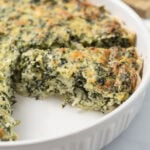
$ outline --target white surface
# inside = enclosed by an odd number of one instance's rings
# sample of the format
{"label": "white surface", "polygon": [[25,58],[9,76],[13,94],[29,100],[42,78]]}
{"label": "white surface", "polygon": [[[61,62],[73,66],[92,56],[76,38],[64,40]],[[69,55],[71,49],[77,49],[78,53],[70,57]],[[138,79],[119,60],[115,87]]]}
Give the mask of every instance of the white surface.
{"label": "white surface", "polygon": [[79,109],[75,108],[70,107],[72,106],[66,106],[63,110],[61,106],[62,105],[62,101],[56,98],[52,97],[46,100],[36,100],[34,99],[17,96],[18,101],[14,109],[14,115],[16,119],[21,120],[21,124],[17,126],[16,130],[19,136],[19,140],[34,140],[46,138],[52,139],[58,137],[71,133],[72,131],[76,131],[82,128],[86,125],[91,123],[89,122],[94,122],[104,115],[103,115],[98,112],[93,112],[83,111]]}

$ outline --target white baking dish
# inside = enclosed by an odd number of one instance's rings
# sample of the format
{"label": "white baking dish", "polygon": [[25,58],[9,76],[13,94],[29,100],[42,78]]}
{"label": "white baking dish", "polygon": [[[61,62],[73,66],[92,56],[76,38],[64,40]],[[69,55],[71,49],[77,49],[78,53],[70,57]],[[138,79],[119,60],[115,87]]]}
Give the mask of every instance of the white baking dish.
{"label": "white baking dish", "polygon": [[51,98],[53,100],[37,101],[17,96],[19,101],[15,109],[14,114],[16,118],[22,121],[20,125],[16,129],[20,136],[20,140],[15,142],[0,142],[0,150],[61,150],[98,150],[110,142],[114,139],[123,131],[128,127],[130,123],[141,108],[150,78],[150,45],[149,43],[150,37],[141,20],[135,13],[135,12],[128,7],[120,1],[110,0],[92,0],[93,3],[97,5],[103,4],[115,15],[123,19],[129,27],[137,33],[137,41],[138,53],[143,56],[144,61],[144,65],[143,78],[141,84],[135,92],[127,101],[114,111],[106,115],[101,114],[96,112],[87,112],[74,108],[68,107],[64,109],[61,109],[61,101]]}

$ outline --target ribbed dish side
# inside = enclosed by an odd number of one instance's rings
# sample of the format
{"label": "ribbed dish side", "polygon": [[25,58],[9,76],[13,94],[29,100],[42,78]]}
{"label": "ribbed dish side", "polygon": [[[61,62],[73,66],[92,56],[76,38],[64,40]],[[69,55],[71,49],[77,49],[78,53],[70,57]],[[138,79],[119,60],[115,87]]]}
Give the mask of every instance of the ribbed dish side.
{"label": "ribbed dish side", "polygon": [[121,118],[122,119],[115,120],[112,124],[105,128],[103,135],[103,142],[102,140],[99,146],[99,149],[94,149],[97,150],[98,150],[102,148],[106,145],[108,144],[114,139],[121,134],[121,132],[125,130],[129,125],[132,120],[132,119],[134,115],[132,111],[130,111],[127,113],[122,115]]}
{"label": "ribbed dish side", "polygon": [[121,116],[121,120],[119,116],[117,119],[118,120],[115,120],[103,128],[100,126],[97,130],[97,132],[94,132],[85,137],[78,141],[71,142],[68,144],[66,144],[61,147],[59,146],[58,148],[54,149],[49,149],[52,150],[99,150],[109,143],[116,137],[124,130],[126,129],[132,120],[134,116],[135,116],[134,111],[130,110]]}

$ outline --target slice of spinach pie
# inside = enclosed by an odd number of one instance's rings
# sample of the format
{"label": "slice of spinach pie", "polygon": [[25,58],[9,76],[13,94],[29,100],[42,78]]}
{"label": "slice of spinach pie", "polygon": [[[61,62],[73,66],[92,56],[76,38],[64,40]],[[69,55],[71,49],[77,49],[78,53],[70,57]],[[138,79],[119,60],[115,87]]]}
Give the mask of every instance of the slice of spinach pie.
{"label": "slice of spinach pie", "polygon": [[18,67],[18,72],[19,78],[18,83],[16,80],[16,88],[17,92],[23,95],[30,96],[38,98],[44,98],[53,95],[59,95],[63,97],[65,103],[69,103],[74,106],[78,106],[84,109],[97,110],[105,113],[111,111],[125,101],[134,91],[140,79],[140,73],[142,61],[137,55],[135,47],[126,48],[122,48],[114,47],[109,49],[90,47],[86,48],[80,49],[60,48],[57,48],[50,51],[47,50],[31,49],[26,52],[22,54]]}

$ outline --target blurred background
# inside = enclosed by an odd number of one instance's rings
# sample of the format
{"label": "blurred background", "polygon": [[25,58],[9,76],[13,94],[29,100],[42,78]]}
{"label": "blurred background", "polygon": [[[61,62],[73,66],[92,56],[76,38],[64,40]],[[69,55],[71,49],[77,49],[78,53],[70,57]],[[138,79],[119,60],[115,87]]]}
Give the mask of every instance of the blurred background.
{"label": "blurred background", "polygon": [[131,7],[140,15],[148,29],[150,32],[150,0],[122,0]]}

